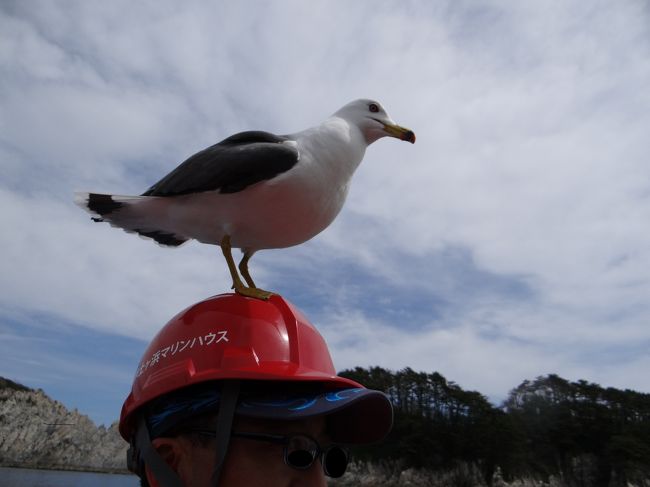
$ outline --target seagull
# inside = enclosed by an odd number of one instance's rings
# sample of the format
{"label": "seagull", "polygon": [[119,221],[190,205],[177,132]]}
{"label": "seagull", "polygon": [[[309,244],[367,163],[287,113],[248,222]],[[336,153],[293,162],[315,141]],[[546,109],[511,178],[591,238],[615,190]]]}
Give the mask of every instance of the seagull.
{"label": "seagull", "polygon": [[[395,123],[378,101],[360,98],[345,105],[319,125],[288,135],[278,135],[263,131],[247,131],[235,134],[191,156],[139,196],[131,196],[76,192],[75,202],[91,214],[95,222],[107,222],[111,225],[153,240],[163,246],[176,247],[191,239],[220,246],[233,281],[232,287],[238,294],[266,300],[272,293],[256,287],[248,268],[249,260],[257,250],[292,247],[311,239],[330,225],[341,210],[349,190],[352,176],[362,160],[367,146],[381,138],[387,136],[414,143],[414,132]],[[234,261],[231,248],[240,248],[244,255],[237,267]]]}

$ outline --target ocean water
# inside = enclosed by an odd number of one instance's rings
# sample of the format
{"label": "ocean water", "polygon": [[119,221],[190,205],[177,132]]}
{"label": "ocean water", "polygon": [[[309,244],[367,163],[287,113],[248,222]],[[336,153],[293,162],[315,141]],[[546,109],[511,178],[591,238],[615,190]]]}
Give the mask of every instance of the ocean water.
{"label": "ocean water", "polygon": [[8,468],[0,467],[0,487],[139,487],[139,479],[133,475],[91,473],[87,472],[78,472],[43,470],[37,470],[17,468]]}

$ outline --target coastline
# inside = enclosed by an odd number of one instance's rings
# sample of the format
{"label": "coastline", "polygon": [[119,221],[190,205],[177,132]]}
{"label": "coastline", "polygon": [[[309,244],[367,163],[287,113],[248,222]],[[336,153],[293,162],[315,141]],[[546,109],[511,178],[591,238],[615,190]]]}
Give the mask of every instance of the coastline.
{"label": "coastline", "polygon": [[0,462],[0,468],[10,468],[23,469],[40,470],[63,471],[89,473],[114,474],[119,475],[134,475],[125,468],[124,469],[108,468],[75,466],[54,464],[48,465],[42,465],[29,463],[7,462]]}

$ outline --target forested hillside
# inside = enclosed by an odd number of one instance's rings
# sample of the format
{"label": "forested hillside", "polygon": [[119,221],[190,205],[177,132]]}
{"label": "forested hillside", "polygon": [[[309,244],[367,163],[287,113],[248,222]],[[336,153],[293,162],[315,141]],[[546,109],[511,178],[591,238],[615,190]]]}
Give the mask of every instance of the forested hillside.
{"label": "forested hillside", "polygon": [[358,458],[398,462],[404,468],[414,467],[440,471],[449,470],[461,463],[475,465],[480,469],[487,484],[491,481],[498,466],[504,479],[529,478],[547,480],[551,477],[562,478],[566,485],[605,486],[634,484],[644,485],[650,477],[650,394],[607,388],[586,381],[570,382],[554,374],[524,382],[512,390],[502,405],[494,406],[479,392],[465,390],[437,373],[416,372],[409,368],[396,372],[377,367],[367,369],[359,368],[343,371],[341,375],[354,379],[371,388],[382,390],[388,394],[395,407],[395,427],[388,440],[381,445],[359,449],[356,453]]}

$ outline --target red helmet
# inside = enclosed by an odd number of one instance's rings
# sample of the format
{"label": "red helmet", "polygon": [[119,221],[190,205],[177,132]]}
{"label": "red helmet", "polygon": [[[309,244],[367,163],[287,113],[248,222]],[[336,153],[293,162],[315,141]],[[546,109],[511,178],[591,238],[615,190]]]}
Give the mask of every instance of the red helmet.
{"label": "red helmet", "polygon": [[319,333],[300,312],[280,296],[274,295],[267,301],[243,297],[235,294],[222,294],[205,300],[184,310],[169,321],[150,343],[138,367],[132,389],[122,408],[119,429],[123,438],[130,442],[136,427],[135,412],[144,405],[159,397],[187,386],[208,381],[231,379],[285,381],[317,381],[329,389],[364,388],[359,383],[337,376],[326,343]]}

